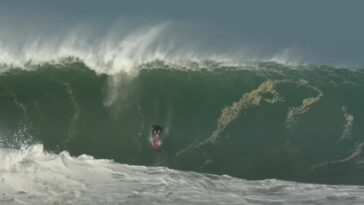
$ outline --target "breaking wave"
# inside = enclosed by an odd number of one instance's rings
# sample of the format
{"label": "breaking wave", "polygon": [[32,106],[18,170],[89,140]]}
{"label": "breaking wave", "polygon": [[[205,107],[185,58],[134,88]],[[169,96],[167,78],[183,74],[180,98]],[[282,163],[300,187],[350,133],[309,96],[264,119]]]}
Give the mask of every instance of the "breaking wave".
{"label": "breaking wave", "polygon": [[[114,159],[116,162],[150,166],[155,165],[178,169],[229,175],[249,179],[261,179],[272,178],[319,183],[363,184],[362,172],[363,166],[362,143],[363,129],[360,125],[362,116],[363,71],[359,69],[341,68],[313,65],[292,66],[270,62],[258,62],[249,65],[229,66],[211,60],[204,64],[192,63],[182,66],[159,60],[140,65],[138,75],[131,76],[125,73],[111,74],[97,72],[82,61],[75,59],[67,59],[60,63],[50,62],[33,66],[31,70],[14,67],[0,74],[0,116],[1,146],[8,148],[19,148],[21,144],[42,143],[46,150],[57,153],[67,149],[72,155],[88,154],[100,158]],[[158,152],[153,152],[148,141],[152,124],[161,124],[164,128],[162,149]]]}

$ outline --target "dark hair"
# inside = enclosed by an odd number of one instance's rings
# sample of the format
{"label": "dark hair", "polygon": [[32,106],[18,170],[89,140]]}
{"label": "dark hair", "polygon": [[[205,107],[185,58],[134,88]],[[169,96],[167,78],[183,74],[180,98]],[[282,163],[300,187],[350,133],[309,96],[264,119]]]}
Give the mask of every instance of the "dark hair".
{"label": "dark hair", "polygon": [[153,128],[153,132],[154,130],[162,132],[163,130],[164,129],[160,126],[158,125],[154,125],[152,126]]}

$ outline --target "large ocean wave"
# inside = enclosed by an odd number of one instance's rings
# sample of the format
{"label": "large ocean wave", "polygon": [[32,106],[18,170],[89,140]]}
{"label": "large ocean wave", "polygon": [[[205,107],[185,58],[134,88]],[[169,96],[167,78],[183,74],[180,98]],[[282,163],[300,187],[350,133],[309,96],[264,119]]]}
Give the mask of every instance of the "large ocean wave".
{"label": "large ocean wave", "polygon": [[[155,1],[151,2],[125,1],[52,1],[38,0],[17,2],[13,1],[0,1],[0,205],[27,204],[213,204],[364,204],[363,192],[364,188],[364,92],[363,29],[359,26],[362,18],[359,4],[333,3],[328,11],[326,3],[265,3],[264,9],[261,2],[180,2]],[[153,125],[163,127],[160,150],[154,150],[150,142]]]}
{"label": "large ocean wave", "polygon": [[[8,64],[6,70],[0,76],[0,115],[1,147],[19,149],[22,145],[43,144],[46,150],[57,153],[67,149],[72,155],[88,154],[98,158],[114,159],[116,162],[152,166],[164,166],[177,169],[222,174],[248,179],[262,179],[271,178],[318,183],[363,184],[363,147],[362,110],[364,85],[362,69],[356,69],[314,65],[289,65],[272,62],[257,62],[249,64],[231,65],[213,61],[191,61],[187,64],[176,64],[169,61],[157,60],[137,66],[138,73],[134,76],[124,72],[110,73],[97,72],[82,61],[76,58],[65,59],[38,64],[24,64],[26,69]],[[162,148],[159,152],[154,152],[147,141],[153,124],[161,124],[165,129]]]}

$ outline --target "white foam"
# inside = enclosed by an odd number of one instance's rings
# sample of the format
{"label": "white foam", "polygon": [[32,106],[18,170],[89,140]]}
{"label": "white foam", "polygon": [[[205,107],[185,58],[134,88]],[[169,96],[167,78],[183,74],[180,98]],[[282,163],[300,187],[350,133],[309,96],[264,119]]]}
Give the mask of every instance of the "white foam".
{"label": "white foam", "polygon": [[74,158],[64,151],[59,154],[46,153],[40,143],[20,150],[10,149],[0,149],[0,203],[5,205],[20,204],[140,204],[212,204],[269,204],[273,202],[284,204],[303,204],[313,202],[317,204],[356,204],[364,202],[364,198],[362,194],[362,186],[337,186],[305,184],[276,180],[248,181],[227,176],[206,175],[193,172],[177,171],[161,167],[130,166],[116,163],[110,160],[95,159],[91,156],[83,155]]}

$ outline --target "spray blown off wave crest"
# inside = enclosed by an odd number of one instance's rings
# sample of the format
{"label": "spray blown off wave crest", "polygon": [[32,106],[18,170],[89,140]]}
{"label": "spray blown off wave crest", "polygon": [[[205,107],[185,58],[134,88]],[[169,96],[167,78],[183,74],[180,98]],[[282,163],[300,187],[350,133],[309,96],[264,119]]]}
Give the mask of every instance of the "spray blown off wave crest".
{"label": "spray blown off wave crest", "polygon": [[[96,30],[92,25],[76,25],[61,29],[53,28],[52,31],[43,32],[41,27],[39,31],[35,31],[27,26],[14,28],[9,26],[5,23],[0,21],[0,25],[6,28],[0,35],[0,63],[2,67],[0,71],[4,72],[15,67],[30,70],[35,69],[38,65],[50,63],[53,64],[63,64],[72,61],[82,61],[90,68],[99,74],[107,74],[112,75],[123,73],[134,76],[138,73],[142,65],[156,61],[162,61],[165,63],[185,68],[200,63],[215,61],[225,62],[231,64],[235,62],[233,55],[230,51],[226,51],[216,48],[214,49],[206,47],[209,43],[199,43],[198,37],[184,37],[178,34],[179,30],[183,30],[188,33],[188,28],[180,27],[179,25],[168,22],[149,24],[143,24],[130,22],[124,19],[121,19],[110,25],[105,27],[104,31]],[[212,50],[207,53],[206,50]]]}
{"label": "spray blown off wave crest", "polygon": [[62,33],[57,35],[45,36],[32,36],[32,34],[25,39],[13,39],[8,42],[8,38],[4,37],[0,40],[0,60],[3,64],[17,67],[28,68],[32,65],[42,64],[51,62],[62,63],[63,59],[80,59],[86,63],[89,67],[94,69],[98,73],[102,73],[113,74],[121,72],[131,73],[136,71],[130,70],[143,63],[157,59],[163,59],[168,52],[168,47],[162,48],[158,46],[158,39],[162,37],[167,24],[163,24],[152,26],[145,26],[126,32],[115,28],[105,32],[101,38],[97,39],[85,28],[76,28],[72,29],[67,33]]}
{"label": "spray blown off wave crest", "polygon": [[233,66],[264,61],[292,65],[305,64],[296,53],[295,49],[289,48],[277,50],[270,54],[255,52],[247,44],[225,41],[225,45],[220,43],[223,39],[210,39],[203,35],[206,31],[193,25],[167,21],[146,23],[128,18],[121,18],[103,25],[90,22],[77,22],[57,27],[46,21],[40,21],[37,26],[30,23],[20,24],[6,20],[0,20],[0,25],[3,29],[0,35],[0,73],[15,68],[20,68],[26,70],[33,70],[43,64],[64,64],[81,61],[98,74],[116,75],[123,73],[135,77],[142,68],[152,68],[148,65],[157,61],[166,64],[175,69],[193,69],[217,67],[221,64]]}

